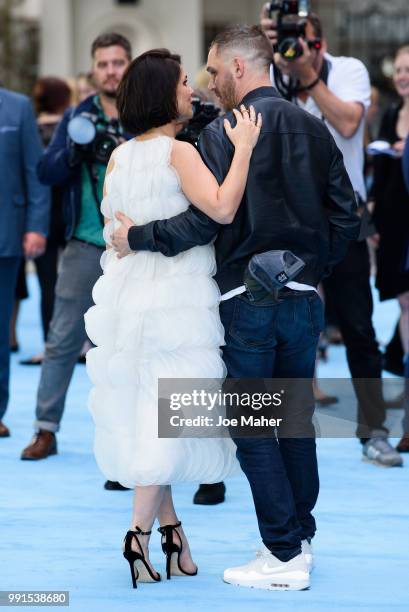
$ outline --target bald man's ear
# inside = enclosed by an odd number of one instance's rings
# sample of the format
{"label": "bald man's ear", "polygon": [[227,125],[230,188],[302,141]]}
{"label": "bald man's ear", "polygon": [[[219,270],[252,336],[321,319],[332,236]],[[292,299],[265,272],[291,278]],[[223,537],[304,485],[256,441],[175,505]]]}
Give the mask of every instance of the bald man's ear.
{"label": "bald man's ear", "polygon": [[240,78],[243,77],[245,70],[245,65],[244,61],[240,58],[234,58],[233,61],[233,66],[234,74],[236,78]]}

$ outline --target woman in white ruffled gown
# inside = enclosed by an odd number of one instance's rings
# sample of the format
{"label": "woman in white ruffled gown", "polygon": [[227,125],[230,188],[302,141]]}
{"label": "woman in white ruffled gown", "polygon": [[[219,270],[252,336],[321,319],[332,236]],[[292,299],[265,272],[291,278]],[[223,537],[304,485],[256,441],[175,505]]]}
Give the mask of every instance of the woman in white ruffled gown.
{"label": "woman in white ruffled gown", "polygon": [[193,91],[189,86],[179,58],[164,50],[152,50],[133,61],[124,77],[118,98],[118,106],[122,123],[127,130],[138,135],[114,150],[107,170],[102,211],[106,221],[104,234],[108,247],[102,258],[103,273],[93,289],[94,306],[85,315],[88,336],[96,346],[87,353],[87,371],[94,386],[89,396],[89,405],[95,424],[95,452],[97,463],[106,478],[135,489],[134,508],[130,530],[125,537],[124,554],[130,565],[134,588],[137,581],[156,582],[161,578],[150,564],[148,553],[149,534],[156,517],[161,526],[163,550],[167,556],[167,574],[192,575],[197,573],[186,538],[174,509],[170,485],[181,481],[220,482],[237,470],[234,443],[228,438],[158,438],[158,378],[224,378],[225,371],[219,347],[224,343],[224,332],[218,314],[219,290],[212,276],[215,270],[213,246],[198,246],[170,259],[160,253],[138,252],[120,259],[109,245],[117,211],[123,212],[137,224],[171,217],[187,209],[190,201],[219,223],[230,223],[243,196],[252,150],[260,133],[261,117],[256,119],[253,109],[236,112],[237,124],[234,130],[226,120],[225,128],[236,150],[228,176],[220,188],[192,145],[174,140],[179,116],[192,117],[191,99]]}

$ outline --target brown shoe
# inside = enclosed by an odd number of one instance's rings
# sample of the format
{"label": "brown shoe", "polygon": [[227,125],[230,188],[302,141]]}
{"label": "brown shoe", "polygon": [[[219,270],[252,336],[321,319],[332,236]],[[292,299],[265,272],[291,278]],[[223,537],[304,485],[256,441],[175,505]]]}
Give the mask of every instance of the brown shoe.
{"label": "brown shoe", "polygon": [[31,443],[23,451],[21,457],[22,460],[38,460],[47,458],[48,456],[57,454],[57,443],[55,433],[44,430],[41,430],[35,434]]}
{"label": "brown shoe", "polygon": [[409,434],[404,434],[404,435],[401,439],[396,448],[397,451],[401,453],[409,453]]}
{"label": "brown shoe", "polygon": [[0,437],[4,437],[2,438],[8,437],[10,436],[10,432],[8,428],[4,425],[2,421],[0,421]]}

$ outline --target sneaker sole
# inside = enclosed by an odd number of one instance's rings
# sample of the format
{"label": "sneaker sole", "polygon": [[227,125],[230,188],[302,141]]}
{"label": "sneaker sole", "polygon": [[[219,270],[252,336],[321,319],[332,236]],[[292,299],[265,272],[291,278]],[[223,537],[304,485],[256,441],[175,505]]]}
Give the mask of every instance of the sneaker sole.
{"label": "sneaker sole", "polygon": [[301,581],[276,581],[270,577],[263,580],[257,582],[249,581],[250,582],[242,581],[230,581],[223,579],[226,583],[236,586],[258,589],[269,590],[278,590],[282,591],[293,590],[297,591],[304,590],[308,590],[310,587],[310,583],[309,578]]}
{"label": "sneaker sole", "polygon": [[380,462],[374,459],[371,459],[363,455],[362,460],[362,461],[366,463],[370,463],[377,466],[386,468],[397,467],[403,467],[403,462],[399,463],[389,464],[380,463]]}

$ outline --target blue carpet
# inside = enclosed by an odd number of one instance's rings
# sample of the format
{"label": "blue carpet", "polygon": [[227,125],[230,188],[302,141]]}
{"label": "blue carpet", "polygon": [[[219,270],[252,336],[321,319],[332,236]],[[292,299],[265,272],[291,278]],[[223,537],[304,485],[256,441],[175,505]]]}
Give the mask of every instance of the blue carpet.
{"label": "blue carpet", "polygon": [[[23,303],[19,324],[20,353],[12,358],[11,402],[6,420],[13,436],[0,442],[1,484],[0,590],[69,590],[71,610],[91,612],[132,610],[151,611],[272,610],[276,612],[298,610],[319,612],[408,610],[409,542],[409,463],[402,469],[383,469],[361,461],[359,442],[354,439],[327,439],[318,441],[321,492],[316,511],[318,531],[314,542],[316,561],[311,590],[303,592],[270,592],[234,587],[221,582],[224,567],[240,564],[251,558],[260,543],[248,484],[242,476],[227,482],[227,503],[214,507],[192,506],[191,499],[196,486],[189,484],[174,487],[176,504],[189,536],[194,557],[199,567],[199,575],[194,578],[176,578],[156,584],[141,584],[135,592],[131,587],[129,571],[121,552],[122,537],[128,527],[132,492],[106,492],[92,454],[93,424],[85,405],[89,384],[83,366],[78,365],[69,391],[62,429],[58,437],[59,455],[40,462],[21,462],[19,454],[31,437],[36,393],[40,369],[19,366],[18,359],[41,349],[37,280],[29,276],[30,299]],[[376,305],[375,321],[379,338],[387,340],[397,316],[396,304]],[[330,349],[330,360],[320,368],[320,375],[327,378],[347,376],[344,348]],[[158,570],[164,572],[164,560],[159,550],[159,534],[153,532],[151,559]],[[398,423],[402,412],[393,410],[391,418]],[[355,402],[351,391],[347,401]]]}

